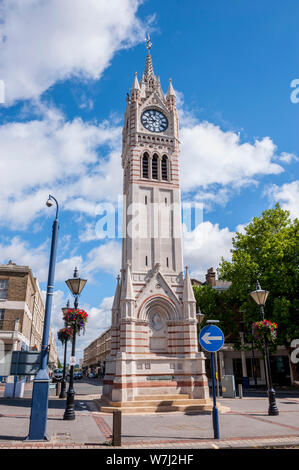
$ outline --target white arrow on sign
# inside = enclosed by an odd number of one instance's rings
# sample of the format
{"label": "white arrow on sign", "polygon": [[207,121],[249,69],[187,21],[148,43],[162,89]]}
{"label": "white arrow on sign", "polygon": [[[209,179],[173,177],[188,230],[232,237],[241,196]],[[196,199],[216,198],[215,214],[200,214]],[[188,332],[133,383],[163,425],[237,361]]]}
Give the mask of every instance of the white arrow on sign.
{"label": "white arrow on sign", "polygon": [[210,332],[208,332],[204,334],[202,338],[202,341],[207,344],[211,344],[211,341],[222,341],[223,337],[221,336],[210,336]]}

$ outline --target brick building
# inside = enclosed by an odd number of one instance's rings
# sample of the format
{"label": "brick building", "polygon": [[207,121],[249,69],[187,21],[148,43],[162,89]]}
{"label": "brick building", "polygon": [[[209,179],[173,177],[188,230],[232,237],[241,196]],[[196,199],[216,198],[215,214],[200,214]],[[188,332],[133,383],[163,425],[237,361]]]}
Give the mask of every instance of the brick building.
{"label": "brick building", "polygon": [[[38,282],[38,281],[33,275],[31,269],[27,266],[19,266],[9,261],[8,265],[0,265],[0,339],[4,344],[5,354],[9,355],[12,350],[40,350],[42,337],[45,308]],[[49,338],[50,352],[49,362],[53,367],[57,367],[57,353],[55,339],[51,329]]]}
{"label": "brick building", "polygon": [[101,335],[93,341],[92,341],[88,347],[84,349],[84,357],[82,366],[86,369],[87,373],[91,372],[96,374],[100,363],[102,365],[111,351],[111,327]]}

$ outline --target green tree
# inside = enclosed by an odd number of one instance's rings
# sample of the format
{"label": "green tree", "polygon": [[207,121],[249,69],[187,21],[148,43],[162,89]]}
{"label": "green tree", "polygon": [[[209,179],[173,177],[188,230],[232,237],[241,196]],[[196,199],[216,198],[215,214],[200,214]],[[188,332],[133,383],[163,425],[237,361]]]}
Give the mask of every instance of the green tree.
{"label": "green tree", "polygon": [[238,302],[243,313],[243,319],[246,327],[250,330],[252,322],[261,319],[259,308],[250,296],[250,292],[256,288],[256,281],[259,280],[262,288],[270,292],[265,307],[265,318],[278,324],[278,331],[277,344],[289,347],[292,340],[299,337],[298,286],[298,263],[299,259],[298,244],[298,231],[299,223],[298,219],[291,220],[289,212],[281,209],[277,203],[274,209],[265,210],[260,217],[254,217],[251,223],[245,227],[244,233],[237,233],[233,239],[232,262],[223,259],[217,271],[220,279],[233,282],[230,288],[230,295]]}
{"label": "green tree", "polygon": [[193,286],[196,303],[204,317],[201,327],[205,325],[207,320],[216,319],[220,321],[219,326],[222,330],[224,334],[226,342],[232,342],[236,343],[240,342],[238,323],[240,319],[239,304],[231,294],[231,290],[222,291],[220,292],[208,285],[201,286]]}

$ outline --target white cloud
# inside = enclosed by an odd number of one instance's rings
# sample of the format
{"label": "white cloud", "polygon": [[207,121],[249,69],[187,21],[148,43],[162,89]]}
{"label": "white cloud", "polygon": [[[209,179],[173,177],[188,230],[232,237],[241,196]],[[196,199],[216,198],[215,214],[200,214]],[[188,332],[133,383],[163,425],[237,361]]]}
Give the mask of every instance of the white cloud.
{"label": "white cloud", "polygon": [[45,270],[48,262],[48,256],[46,253],[47,244],[45,243],[34,249],[32,249],[27,242],[23,240],[18,237],[14,237],[7,243],[0,243],[0,263],[4,264],[11,260],[15,263],[19,265],[25,266],[29,266],[32,270],[35,275],[38,276],[39,282],[43,282],[47,277],[45,274]]}
{"label": "white cloud", "polygon": [[254,182],[254,178],[260,175],[271,174],[277,174],[283,171],[282,167],[273,161],[275,156],[276,146],[269,137],[265,137],[260,140],[255,140],[254,144],[246,142],[241,144],[240,134],[229,131],[225,132],[215,125],[208,122],[204,122],[188,127],[183,127],[181,131],[181,139],[182,143],[181,152],[181,175],[182,189],[185,191],[192,191],[198,188],[205,188],[216,184],[224,186],[231,185],[238,187]]}
{"label": "white cloud", "polygon": [[284,152],[282,152],[279,158],[280,160],[281,161],[288,164],[292,162],[293,161],[297,161],[299,160],[297,156],[295,154]]}
{"label": "white cloud", "polygon": [[[105,297],[101,302],[101,304],[97,307],[90,306],[90,305],[84,302],[78,306],[88,312],[88,321],[86,325],[85,334],[81,333],[77,338],[76,343],[76,357],[78,362],[83,356],[83,350],[95,339],[102,334],[105,330],[111,326],[111,309],[113,301],[113,297]],[[57,335],[58,330],[64,327],[61,307],[65,307],[68,299],[64,292],[60,290],[54,291],[51,315],[51,326],[56,343],[59,357],[61,362],[63,361],[64,348],[58,340]],[[69,359],[71,349],[69,345],[68,349],[67,362]],[[46,292],[42,291],[44,301],[46,297]],[[69,301],[72,305],[73,300]]]}
{"label": "white cloud", "polygon": [[217,268],[221,260],[222,255],[227,260],[231,259],[232,238],[233,238],[236,232],[230,232],[228,228],[219,229],[219,224],[213,224],[208,221],[200,224],[191,232],[183,231],[184,253],[184,263],[191,269],[191,276],[203,281],[208,268],[212,267]]}
{"label": "white cloud", "polygon": [[276,185],[272,185],[266,189],[265,193],[273,203],[280,202],[282,209],[290,211],[291,216],[295,218],[295,217],[299,218],[299,203],[298,205],[299,197],[299,180],[290,183],[286,183],[281,186]]}
{"label": "white cloud", "polygon": [[[39,110],[43,118],[24,122],[14,122],[0,126],[0,216],[1,224],[11,226],[15,228],[24,228],[45,210],[45,202],[49,193],[53,193],[62,207],[74,211],[81,211],[89,214],[94,212],[97,203],[103,200],[116,200],[121,186],[121,167],[119,154],[121,129],[105,122],[99,124],[84,122],[79,118],[69,121],[56,109],[51,109],[41,106]],[[101,156],[100,147],[105,146],[105,154]]]}
{"label": "white cloud", "polygon": [[25,99],[36,99],[46,90],[58,81],[76,77],[83,79],[99,79],[105,69],[110,63],[116,51],[134,44],[144,39],[144,27],[135,14],[141,1],[137,0],[46,0],[3,0],[0,6],[0,43],[1,47],[0,66],[0,76],[6,86],[6,100],[10,105],[14,100]]}
{"label": "white cloud", "polygon": [[119,273],[121,265],[121,243],[113,240],[103,244],[97,247],[92,249],[88,254],[87,259],[85,266],[85,270],[91,273],[95,270],[101,269],[107,272],[115,274]]}
{"label": "white cloud", "polygon": [[[78,268],[80,275],[85,276],[91,281],[95,272],[102,271],[109,273],[117,274],[121,266],[121,244],[116,241],[110,241],[90,250],[85,257],[74,254],[57,261],[55,267],[55,282],[62,282],[73,275],[74,267]],[[39,282],[46,282],[48,277],[49,257],[49,250],[50,244],[48,239],[39,246],[32,247],[29,243],[19,237],[15,237],[10,240],[0,243],[0,264],[5,264],[10,260],[18,265],[30,267],[34,275],[38,278]],[[63,252],[63,247],[60,243],[61,248],[59,253]]]}

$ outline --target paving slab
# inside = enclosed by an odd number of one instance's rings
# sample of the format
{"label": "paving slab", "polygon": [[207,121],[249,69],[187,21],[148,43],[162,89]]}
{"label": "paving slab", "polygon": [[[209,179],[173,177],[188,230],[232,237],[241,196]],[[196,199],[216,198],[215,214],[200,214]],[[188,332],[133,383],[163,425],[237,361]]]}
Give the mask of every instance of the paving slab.
{"label": "paving slab", "polygon": [[[299,399],[294,397],[278,398],[277,403],[280,414],[274,417],[268,415],[268,402],[267,397],[262,398],[228,399],[219,399],[219,403],[230,408],[230,412],[219,414],[220,440],[213,439],[212,417],[210,412],[189,414],[180,412],[174,413],[157,413],[141,415],[122,415],[122,448],[167,448],[171,449],[188,448],[253,448],[269,446],[299,446]],[[45,443],[32,443],[24,440],[28,433],[31,399],[0,399],[0,448],[7,448],[15,447],[22,448],[86,448],[111,449],[112,428],[113,416],[96,410],[95,401],[98,395],[82,395],[76,396],[76,419],[72,421],[64,421],[63,416],[65,405],[65,400],[50,396],[48,414],[47,431],[50,441]]]}

